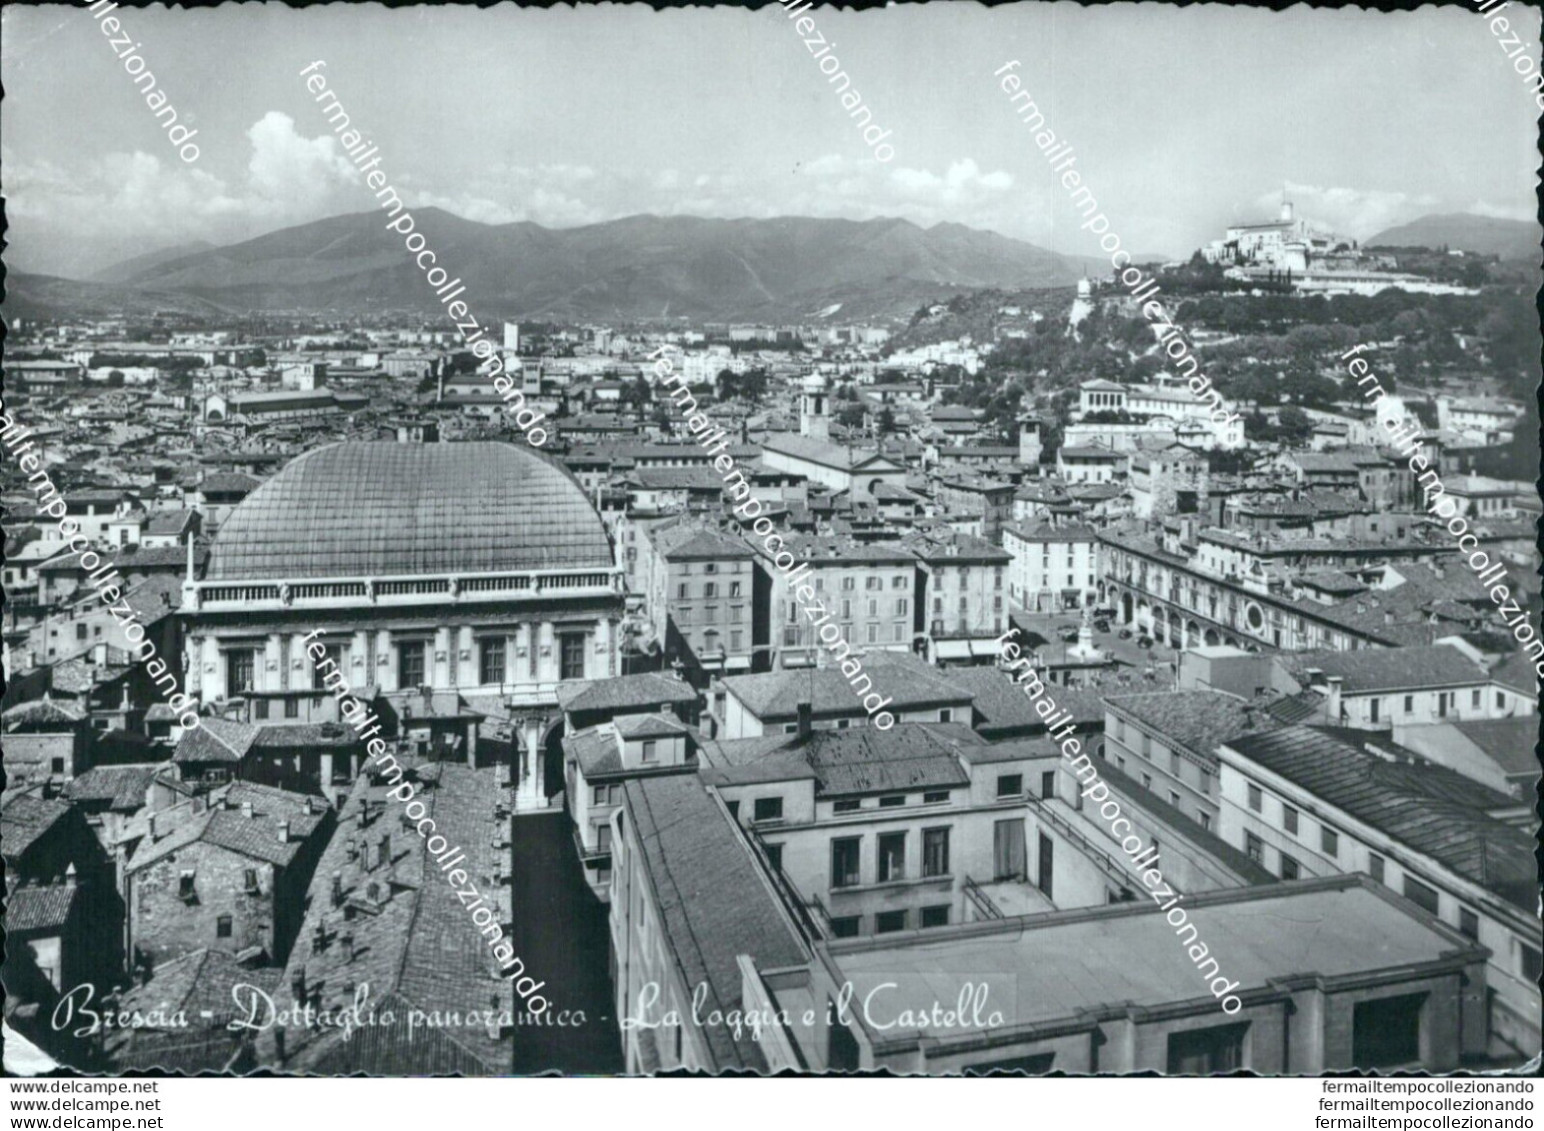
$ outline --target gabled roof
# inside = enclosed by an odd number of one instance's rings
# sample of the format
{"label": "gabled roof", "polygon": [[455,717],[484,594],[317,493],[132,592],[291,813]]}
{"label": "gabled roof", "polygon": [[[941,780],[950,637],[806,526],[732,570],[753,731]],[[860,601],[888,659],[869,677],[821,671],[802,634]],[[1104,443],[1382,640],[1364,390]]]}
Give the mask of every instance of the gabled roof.
{"label": "gabled roof", "polygon": [[76,903],[79,889],[75,884],[55,884],[13,886],[8,894],[5,911],[5,925],[7,932],[59,931],[63,928]]}
{"label": "gabled roof", "polygon": [[145,805],[147,792],[160,767],[152,763],[93,767],[64,786],[63,797],[72,802],[106,802],[110,811],[136,812]]}
{"label": "gabled roof", "polygon": [[755,553],[744,540],[734,538],[718,530],[696,524],[684,524],[657,528],[647,531],[647,535],[658,551],[669,561],[716,561],[726,559],[754,559]]}
{"label": "gabled roof", "polygon": [[[246,857],[282,867],[289,865],[305,841],[327,820],[327,808],[318,814],[309,796],[237,780],[221,795],[228,807],[212,806],[156,841],[143,840],[127,864],[128,872],[136,872],[198,841],[222,848]],[[279,839],[279,824],[288,824],[287,839]],[[250,816],[242,807],[249,804],[253,807]]]}
{"label": "gabled roof", "polygon": [[[862,699],[838,668],[776,671],[723,678],[724,687],[742,701],[748,711],[764,722],[794,722],[800,701],[810,701],[814,716],[863,714]],[[894,702],[885,708],[893,713],[930,706],[969,705],[971,695],[947,681],[939,670],[906,653],[872,652],[863,658],[864,672],[871,677],[873,689]]]}
{"label": "gabled roof", "polygon": [[1275,728],[1278,724],[1261,708],[1237,696],[1215,691],[1195,690],[1110,696],[1104,700],[1110,707],[1202,757],[1211,758],[1219,745],[1255,730]]}
{"label": "gabled roof", "polygon": [[1358,649],[1353,652],[1331,651],[1289,652],[1280,657],[1281,661],[1296,678],[1306,683],[1310,669],[1318,668],[1328,676],[1341,677],[1343,694],[1364,694],[1382,692],[1401,692],[1439,688],[1464,687],[1486,683],[1490,678],[1484,669],[1456,648],[1446,645],[1381,649]]}
{"label": "gabled roof", "polygon": [[583,712],[647,708],[672,703],[684,704],[697,702],[697,691],[683,680],[654,673],[640,673],[614,678],[580,683],[574,682],[558,684],[557,693],[560,704],[565,711],[579,713]]}
{"label": "gabled roof", "polygon": [[59,821],[66,818],[71,812],[70,806],[62,801],[42,798],[30,793],[16,795],[9,799],[0,810],[0,849],[6,859],[18,859],[37,840],[48,833]]}
{"label": "gabled roof", "polygon": [[175,763],[200,763],[237,764],[245,757],[256,741],[259,729],[256,725],[217,718],[204,718],[199,721],[199,726],[182,734],[172,758]]}
{"label": "gabled roof", "polygon": [[624,739],[639,739],[659,737],[675,737],[692,734],[691,728],[669,715],[657,713],[642,713],[644,714],[619,715],[611,722],[617,733]]}

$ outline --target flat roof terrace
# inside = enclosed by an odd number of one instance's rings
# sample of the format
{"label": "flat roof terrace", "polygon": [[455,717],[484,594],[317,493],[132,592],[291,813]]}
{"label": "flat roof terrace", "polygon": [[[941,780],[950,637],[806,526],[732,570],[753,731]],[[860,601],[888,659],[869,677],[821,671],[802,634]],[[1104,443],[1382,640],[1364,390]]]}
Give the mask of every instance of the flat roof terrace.
{"label": "flat roof terrace", "polygon": [[[993,1009],[1003,1015],[994,1030],[1084,1026],[1098,1008],[1157,1007],[1191,1001],[1217,1008],[1206,982],[1155,902],[1139,902],[827,943],[824,948],[838,983],[852,984],[853,1017],[885,1041],[909,1035],[959,1038],[971,1031],[958,1020],[915,1028],[904,1025],[872,1031],[907,1011],[930,1015],[935,1001],[950,1009],[969,985],[989,987],[988,1007],[981,1012],[983,1022]],[[1401,907],[1398,898],[1358,874],[1186,897],[1182,904],[1224,975],[1248,1005],[1250,992],[1295,975],[1316,975],[1327,990],[1381,971],[1482,961],[1489,952],[1451,930]],[[868,1013],[857,1006],[874,994]]]}

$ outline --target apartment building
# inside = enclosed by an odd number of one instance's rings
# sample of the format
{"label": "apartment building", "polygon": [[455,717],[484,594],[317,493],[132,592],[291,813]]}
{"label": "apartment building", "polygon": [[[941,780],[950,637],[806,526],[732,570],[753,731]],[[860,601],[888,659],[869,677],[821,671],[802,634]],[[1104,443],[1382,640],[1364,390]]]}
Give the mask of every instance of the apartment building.
{"label": "apartment building", "polygon": [[1217,747],[1222,743],[1254,731],[1274,729],[1279,725],[1261,705],[1222,691],[1191,691],[1107,696],[1103,756],[1142,787],[1210,830],[1218,826],[1219,804]]}
{"label": "apartment building", "polygon": [[1488,1029],[1491,1055],[1531,1055],[1539,1043],[1541,948],[1532,800],[1503,794],[1423,759],[1385,739],[1337,728],[1299,726],[1223,740],[1217,747],[1219,835],[1285,880],[1362,872],[1400,897],[1418,916],[1490,951],[1486,980],[1489,986]]}
{"label": "apartment building", "polygon": [[655,640],[662,641],[666,664],[678,661],[693,672],[731,673],[751,670],[754,647],[753,600],[755,554],[748,543],[705,525],[679,521],[644,530],[640,577]]}
{"label": "apartment building", "polygon": [[913,535],[904,540],[918,559],[918,613],[924,624],[918,638],[932,663],[972,663],[997,657],[996,639],[1006,628],[1008,592],[1005,575],[1012,562],[1010,554],[992,542],[952,531]]}
{"label": "apartment building", "polygon": [[1011,559],[1008,569],[1009,596],[1015,605],[1031,612],[1042,613],[1082,608],[1096,602],[1100,564],[1100,543],[1093,528],[1081,525],[1011,524],[1004,527],[1002,544]]}
{"label": "apartment building", "polygon": [[1315,651],[1282,654],[1277,660],[1301,685],[1323,695],[1326,719],[1333,724],[1369,730],[1387,730],[1395,725],[1408,726],[1501,718],[1521,713],[1522,702],[1492,687],[1490,674],[1456,647],[1446,644],[1423,647],[1360,650],[1354,653]]}
{"label": "apartment building", "polygon": [[[810,567],[790,585],[789,575],[763,561],[762,569],[771,579],[768,608],[774,666],[786,668],[813,666],[824,662],[826,651],[818,639],[815,622],[826,616],[842,630],[842,636],[854,649],[911,651],[917,623],[918,569],[916,554],[902,542],[860,542],[848,535],[787,536],[783,546],[797,561]],[[814,603],[799,601],[794,592],[807,585],[814,591]]]}
{"label": "apartment building", "polygon": [[609,897],[612,860],[612,815],[621,804],[623,783],[634,778],[695,771],[697,740],[693,730],[669,713],[620,714],[606,722],[571,733],[562,739],[568,809],[573,825],[575,845],[588,882],[602,900]]}

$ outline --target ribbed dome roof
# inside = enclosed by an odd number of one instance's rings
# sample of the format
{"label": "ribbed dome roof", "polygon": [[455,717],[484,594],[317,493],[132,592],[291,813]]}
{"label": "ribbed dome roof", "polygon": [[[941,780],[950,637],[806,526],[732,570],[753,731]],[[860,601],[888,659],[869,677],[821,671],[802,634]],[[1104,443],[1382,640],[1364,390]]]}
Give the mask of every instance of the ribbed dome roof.
{"label": "ribbed dome roof", "polygon": [[613,559],[604,525],[577,482],[565,470],[529,450],[497,442],[439,443],[347,442],[320,448],[299,456],[235,508],[214,539],[206,577],[213,580],[379,576],[612,567]]}

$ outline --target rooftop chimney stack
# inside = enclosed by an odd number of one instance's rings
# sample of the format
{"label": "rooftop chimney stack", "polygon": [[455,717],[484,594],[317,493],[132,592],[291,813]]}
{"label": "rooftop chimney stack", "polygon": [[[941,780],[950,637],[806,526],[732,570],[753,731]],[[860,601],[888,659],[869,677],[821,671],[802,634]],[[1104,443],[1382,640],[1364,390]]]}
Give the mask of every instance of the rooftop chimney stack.
{"label": "rooftop chimney stack", "polygon": [[813,730],[812,703],[808,700],[801,700],[797,705],[797,733],[800,740],[809,738]]}

